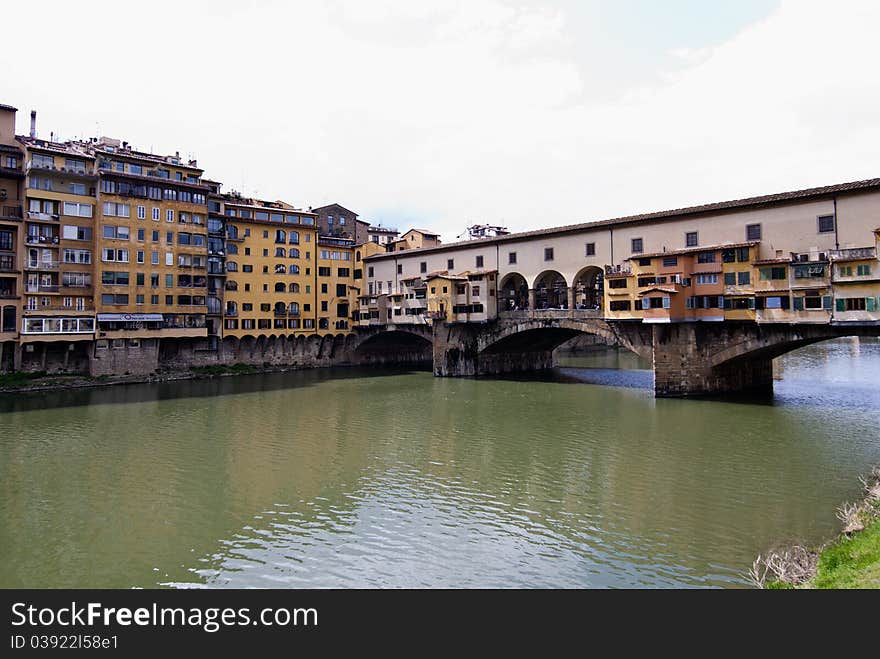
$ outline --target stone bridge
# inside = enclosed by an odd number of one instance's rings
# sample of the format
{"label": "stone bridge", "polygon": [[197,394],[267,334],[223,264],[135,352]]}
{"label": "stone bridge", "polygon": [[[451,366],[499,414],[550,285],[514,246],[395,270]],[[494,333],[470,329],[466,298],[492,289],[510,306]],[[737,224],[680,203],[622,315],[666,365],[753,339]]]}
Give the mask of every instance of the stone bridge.
{"label": "stone bridge", "polygon": [[661,324],[604,320],[598,310],[529,310],[500,313],[498,319],[485,323],[450,323],[436,322],[432,325],[397,325],[360,328],[357,353],[362,363],[395,361],[398,355],[409,361],[431,362],[435,376],[452,377],[490,375],[547,369],[554,367],[554,350],[579,334],[593,334],[606,342],[630,350],[653,363],[655,396],[676,397],[712,395],[751,390],[772,391],[772,360],[787,352],[816,342],[847,336],[880,336],[880,325],[836,326],[824,324],[761,324],[743,321]]}

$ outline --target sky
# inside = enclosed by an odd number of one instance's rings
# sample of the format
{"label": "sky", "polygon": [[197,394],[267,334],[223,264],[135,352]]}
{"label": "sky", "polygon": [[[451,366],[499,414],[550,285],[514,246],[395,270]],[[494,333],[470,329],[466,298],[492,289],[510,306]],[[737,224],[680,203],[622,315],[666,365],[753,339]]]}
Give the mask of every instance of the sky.
{"label": "sky", "polygon": [[136,149],[196,157],[206,176],[245,194],[307,207],[336,202],[383,226],[430,228],[451,241],[473,223],[498,224],[516,232],[880,176],[880,78],[875,71],[880,57],[880,3],[873,0],[745,0],[712,3],[699,0],[444,1],[153,1],[134,10],[119,2],[43,2],[38,9],[20,0],[4,8],[4,17],[23,28],[4,32],[0,102],[19,107],[18,133],[27,133],[30,109],[37,109],[39,137],[111,136],[131,142]]}

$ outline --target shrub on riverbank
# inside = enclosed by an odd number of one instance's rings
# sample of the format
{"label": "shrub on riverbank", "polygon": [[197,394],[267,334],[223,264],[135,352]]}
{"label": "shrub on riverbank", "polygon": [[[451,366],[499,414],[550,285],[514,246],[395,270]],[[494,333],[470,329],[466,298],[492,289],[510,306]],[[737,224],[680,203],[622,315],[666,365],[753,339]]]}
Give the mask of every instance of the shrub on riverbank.
{"label": "shrub on riverbank", "polygon": [[845,504],[838,509],[838,516],[844,526],[841,535],[830,544],[816,551],[795,547],[782,551],[774,551],[757,558],[748,576],[757,587],[770,589],[805,588],[837,589],[842,588],[880,588],[880,467],[875,467],[870,478],[863,481],[865,495],[863,500],[855,504]]}
{"label": "shrub on riverbank", "polygon": [[195,374],[202,375],[248,374],[257,372],[257,368],[249,364],[238,363],[231,365],[215,365],[191,367],[191,371]]}
{"label": "shrub on riverbank", "polygon": [[14,372],[10,373],[0,374],[0,387],[22,386],[29,383],[33,380],[45,377],[47,372],[36,372],[32,373],[26,372]]}

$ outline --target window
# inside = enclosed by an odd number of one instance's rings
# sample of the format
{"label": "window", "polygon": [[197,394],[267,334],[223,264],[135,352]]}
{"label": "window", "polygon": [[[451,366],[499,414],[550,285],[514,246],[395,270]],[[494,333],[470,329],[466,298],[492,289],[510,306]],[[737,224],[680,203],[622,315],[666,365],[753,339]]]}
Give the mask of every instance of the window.
{"label": "window", "polygon": [[319,267],[318,270],[318,275],[320,276],[327,277],[331,276],[331,268],[329,267]]}
{"label": "window", "polygon": [[374,277],[374,267],[372,266],[368,266],[368,271],[367,275],[371,278]]}
{"label": "window", "polygon": [[554,248],[545,248],[544,251],[544,260],[546,261],[550,261],[554,260]]}
{"label": "window", "polygon": [[664,257],[662,263],[664,267],[672,267],[677,266],[677,257]]}
{"label": "window", "polygon": [[694,278],[697,285],[701,285],[718,284],[718,275],[714,273],[708,274],[696,274]]}
{"label": "window", "polygon": [[687,232],[685,235],[685,247],[694,247],[698,245],[698,232]]}
{"label": "window", "polygon": [[142,264],[145,262],[145,255],[144,251],[139,250],[138,252],[137,250],[136,257],[137,263]]}
{"label": "window", "polygon": [[86,186],[84,183],[69,183],[69,191],[71,194],[83,196],[87,195]]}
{"label": "window", "polygon": [[130,206],[126,204],[107,202],[103,203],[103,213],[105,216],[130,217]]}
{"label": "window", "polygon": [[165,265],[168,266],[173,266],[174,262],[173,261],[173,253],[170,252],[166,252],[165,257]]}
{"label": "window", "polygon": [[736,273],[732,272],[725,272],[724,275],[724,286],[736,286]]}
{"label": "window", "polygon": [[759,277],[761,281],[778,280],[784,280],[787,278],[786,273],[786,267],[774,267],[772,268],[763,268],[759,270]]}
{"label": "window", "polygon": [[101,285],[121,285],[128,286],[130,282],[129,272],[102,271]]}
{"label": "window", "polygon": [[337,284],[336,287],[336,296],[339,297],[345,297],[347,294],[347,286],[344,284]]}
{"label": "window", "polygon": [[870,265],[864,264],[866,265],[857,265],[857,274],[860,276],[869,276],[871,273],[871,269]]}
{"label": "window", "polygon": [[401,264],[397,264],[397,274],[399,275],[403,273],[403,265]]}
{"label": "window", "polygon": [[508,257],[508,263],[511,264],[516,264],[517,262],[517,253],[515,252],[509,252]]}
{"label": "window", "polygon": [[631,308],[631,304],[629,300],[614,300],[610,302],[610,311],[629,311]]}
{"label": "window", "polygon": [[613,279],[607,280],[608,287],[611,289],[620,289],[627,288],[627,280],[622,278],[620,279]]}
{"label": "window", "polygon": [[586,243],[585,250],[585,255],[589,257],[590,256],[594,256],[596,253],[595,242],[590,242],[592,243]]}
{"label": "window", "polygon": [[761,240],[762,236],[762,231],[761,224],[747,224],[746,227],[746,241],[754,241]]}
{"label": "window", "polygon": [[715,252],[702,252],[697,255],[697,263],[715,263]]}
{"label": "window", "polygon": [[63,204],[63,215],[85,217],[92,218],[92,205],[79,203],[65,202]]}
{"label": "window", "polygon": [[641,253],[644,251],[643,246],[643,238],[632,238],[631,241],[631,253]]}
{"label": "window", "polygon": [[106,262],[129,262],[129,254],[128,250],[122,249],[118,250],[110,249],[104,249],[102,252],[102,260]]}
{"label": "window", "polygon": [[750,271],[742,271],[737,273],[737,284],[740,286],[746,286],[750,285]]}
{"label": "window", "polygon": [[152,251],[151,254],[151,264],[156,265],[160,264],[159,263],[159,252],[157,251]]}
{"label": "window", "polygon": [[102,304],[107,305],[127,305],[129,301],[129,297],[128,294],[105,294],[107,293],[101,295],[101,300]]}
{"label": "window", "polygon": [[108,239],[129,240],[130,236],[128,227],[122,226],[117,226],[103,225],[103,238]]}
{"label": "window", "polygon": [[145,207],[143,206],[137,206],[137,218],[140,219],[145,219]]}
{"label": "window", "polygon": [[750,259],[750,247],[740,247],[736,249],[736,258],[738,262],[748,262]]}
{"label": "window", "polygon": [[420,262],[420,273],[426,273],[427,271],[427,263],[425,262]]}
{"label": "window", "polygon": [[835,231],[835,219],[833,215],[828,215],[826,216],[819,216],[817,219],[817,227],[819,233],[829,233]]}
{"label": "window", "polygon": [[175,222],[174,221],[174,211],[171,209],[167,209],[166,212],[166,222],[171,223]]}
{"label": "window", "polygon": [[173,279],[173,275],[171,274],[166,274],[165,277],[165,286],[166,288],[170,288],[174,286]]}
{"label": "window", "polygon": [[475,261],[477,269],[478,268],[483,268],[484,266],[484,257],[481,255],[477,256],[476,257]]}
{"label": "window", "polygon": [[152,211],[152,220],[157,221],[160,219],[160,209],[153,206]]}

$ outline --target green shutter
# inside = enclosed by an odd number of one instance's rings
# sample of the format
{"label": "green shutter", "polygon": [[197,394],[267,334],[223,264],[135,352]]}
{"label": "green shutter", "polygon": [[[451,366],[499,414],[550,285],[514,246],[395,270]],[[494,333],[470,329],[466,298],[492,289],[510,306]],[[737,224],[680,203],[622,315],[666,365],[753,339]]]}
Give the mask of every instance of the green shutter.
{"label": "green shutter", "polygon": [[823,309],[827,310],[831,310],[832,308],[832,297],[830,296],[823,296],[822,299],[822,303]]}
{"label": "green shutter", "polygon": [[836,302],[836,311],[840,311],[841,312],[846,311],[846,303],[845,299],[841,298],[837,298],[835,302]]}
{"label": "green shutter", "polygon": [[748,301],[748,308],[753,311],[756,307],[755,300],[755,298],[749,298]]}
{"label": "green shutter", "polygon": [[797,311],[802,311],[804,307],[804,304],[803,297],[794,297],[793,301],[794,303],[794,310]]}
{"label": "green shutter", "polygon": [[876,301],[874,297],[867,297],[865,301],[866,301],[866,310],[869,311],[875,311],[876,309]]}

